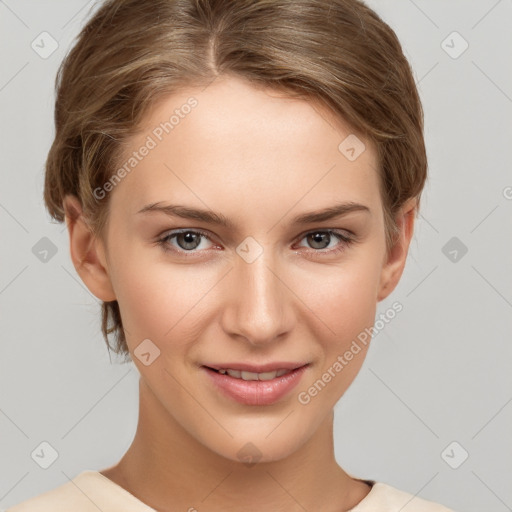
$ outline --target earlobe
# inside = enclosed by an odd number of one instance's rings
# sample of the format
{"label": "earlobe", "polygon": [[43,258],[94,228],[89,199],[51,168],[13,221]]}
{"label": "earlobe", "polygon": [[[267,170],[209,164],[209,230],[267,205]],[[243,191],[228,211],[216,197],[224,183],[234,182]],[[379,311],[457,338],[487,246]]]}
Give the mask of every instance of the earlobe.
{"label": "earlobe", "polygon": [[98,298],[105,302],[117,300],[113,289],[108,271],[102,240],[95,236],[82,214],[82,208],[78,199],[72,195],[66,195],[63,204],[66,215],[66,220],[70,241],[70,253],[73,264],[77,272],[88,289]]}
{"label": "earlobe", "polygon": [[380,282],[377,297],[377,302],[379,302],[387,297],[396,287],[402,275],[405,265],[408,253],[410,243],[414,230],[414,223],[417,210],[417,202],[416,198],[410,198],[403,206],[398,213],[396,219],[398,229],[398,233],[394,244],[386,258],[382,269]]}

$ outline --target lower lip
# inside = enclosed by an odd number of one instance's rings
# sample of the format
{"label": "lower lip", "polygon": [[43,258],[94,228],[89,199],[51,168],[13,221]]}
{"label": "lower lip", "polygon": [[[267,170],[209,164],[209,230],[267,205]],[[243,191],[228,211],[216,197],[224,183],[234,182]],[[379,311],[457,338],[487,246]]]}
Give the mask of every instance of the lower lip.
{"label": "lower lip", "polygon": [[247,405],[269,405],[276,402],[290,392],[293,388],[297,386],[308,364],[285,375],[266,381],[246,381],[242,379],[234,378],[226,374],[222,374],[203,366],[202,368],[212,380],[213,382],[224,394],[238,402]]}

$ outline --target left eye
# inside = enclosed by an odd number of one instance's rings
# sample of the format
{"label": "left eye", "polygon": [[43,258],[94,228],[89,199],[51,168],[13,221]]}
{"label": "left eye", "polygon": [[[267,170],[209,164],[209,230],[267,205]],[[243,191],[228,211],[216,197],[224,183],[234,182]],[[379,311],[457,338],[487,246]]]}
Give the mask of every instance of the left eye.
{"label": "left eye", "polygon": [[302,239],[307,239],[314,249],[325,249],[329,247],[330,242],[336,239],[338,242],[341,241],[346,243],[351,242],[349,238],[331,230],[325,231],[314,231],[306,234]]}
{"label": "left eye", "polygon": [[[169,233],[157,242],[162,246],[164,250],[186,253],[195,252],[201,252],[194,250],[199,248],[203,239],[211,240],[206,232],[194,230],[183,230]],[[299,240],[306,240],[310,244],[310,248],[317,249],[312,252],[323,253],[328,253],[340,251],[346,246],[353,242],[353,239],[347,235],[331,230],[319,230],[309,232],[303,235]],[[170,240],[175,240],[178,247],[170,244]],[[333,246],[329,248],[332,241],[339,242]]]}

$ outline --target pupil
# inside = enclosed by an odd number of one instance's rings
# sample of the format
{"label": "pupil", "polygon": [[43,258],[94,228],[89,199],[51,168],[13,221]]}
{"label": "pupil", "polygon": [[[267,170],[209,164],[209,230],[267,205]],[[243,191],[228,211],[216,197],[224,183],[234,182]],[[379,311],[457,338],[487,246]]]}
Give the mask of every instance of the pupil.
{"label": "pupil", "polygon": [[[325,243],[327,237],[330,235],[326,233],[317,232],[309,236],[314,240],[312,241],[314,247],[314,245],[315,244],[322,243],[322,238]],[[324,247],[315,247],[313,248],[324,248],[328,245],[328,241],[327,240],[327,245],[324,245]]]}
{"label": "pupil", "polygon": [[184,249],[193,249],[197,247],[197,240],[194,239],[199,239],[198,235],[194,233],[190,232],[184,232],[186,233],[181,233],[181,235],[184,239]]}

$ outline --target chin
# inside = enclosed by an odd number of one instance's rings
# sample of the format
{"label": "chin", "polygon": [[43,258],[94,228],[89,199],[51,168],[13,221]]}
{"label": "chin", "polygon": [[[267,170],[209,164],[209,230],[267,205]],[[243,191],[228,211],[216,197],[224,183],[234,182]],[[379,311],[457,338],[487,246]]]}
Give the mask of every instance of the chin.
{"label": "chin", "polygon": [[268,463],[286,459],[294,453],[307,442],[308,436],[301,437],[297,429],[290,424],[285,429],[283,424],[273,431],[265,426],[258,431],[253,428],[251,432],[245,432],[239,435],[232,431],[233,438],[219,434],[223,437],[215,439],[211,435],[200,441],[207,448],[224,458],[251,467],[257,463]]}

